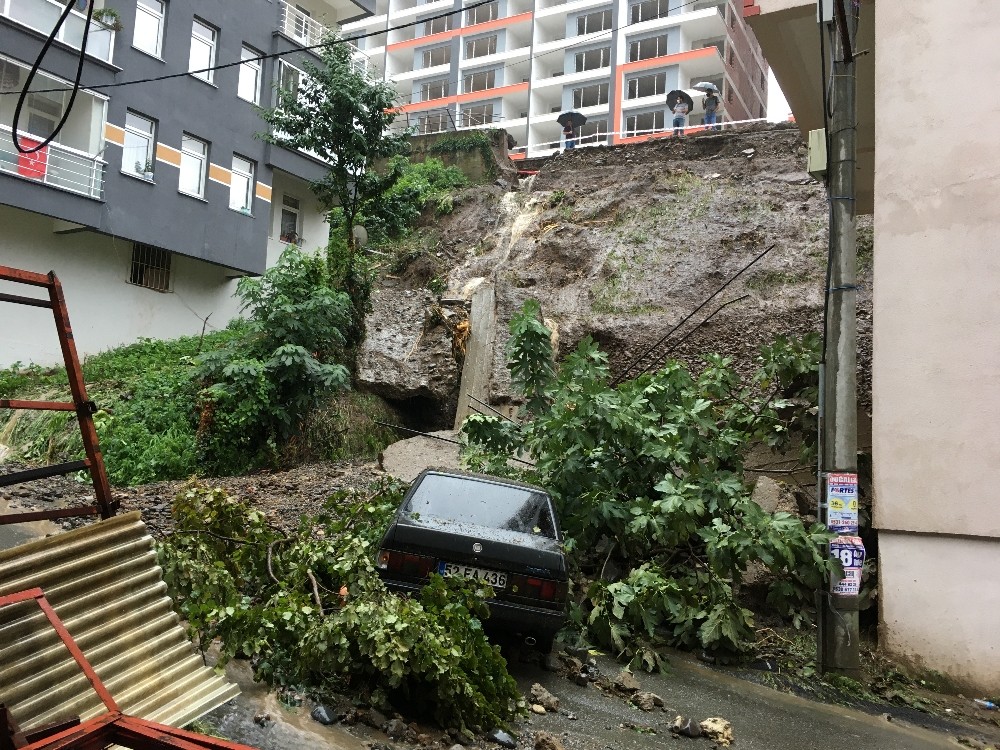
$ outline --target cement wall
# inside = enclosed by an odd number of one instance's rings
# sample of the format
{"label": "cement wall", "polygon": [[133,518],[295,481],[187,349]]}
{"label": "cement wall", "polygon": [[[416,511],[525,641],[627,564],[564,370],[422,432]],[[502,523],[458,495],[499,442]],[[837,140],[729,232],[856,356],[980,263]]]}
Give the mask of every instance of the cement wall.
{"label": "cement wall", "polygon": [[421,162],[431,157],[441,159],[446,165],[458,167],[472,183],[490,182],[497,176],[498,171],[513,171],[508,155],[506,130],[483,130],[491,139],[494,164],[489,163],[478,148],[471,151],[455,151],[449,150],[438,152],[433,150],[434,145],[454,139],[465,139],[478,131],[448,132],[430,135],[413,136],[410,141],[411,146],[410,159],[414,162]]}
{"label": "cement wall", "polygon": [[[981,22],[990,6],[982,1],[964,4],[882,2],[875,6],[876,28],[874,374],[875,523],[880,530],[880,590],[883,646],[890,652],[985,691],[995,691],[1000,682],[1000,668],[995,637],[1000,609],[1000,518],[996,499],[1000,478],[1000,258],[992,241],[1000,232],[1000,173],[1000,144],[990,127],[970,127],[967,120],[990,123],[1000,116],[1000,99],[972,93],[988,90],[1000,64],[994,24]],[[932,104],[937,93],[953,89],[958,80],[977,106],[962,113]]]}
{"label": "cement wall", "polygon": [[[222,328],[238,313],[237,301],[233,296],[236,282],[227,277],[232,271],[174,253],[171,266],[172,292],[162,293],[128,283],[131,265],[132,242],[89,232],[57,234],[53,230],[63,227],[55,219],[0,205],[0,264],[39,273],[55,272],[63,285],[78,352],[81,357],[144,337],[167,338],[200,333],[205,319],[211,316],[207,330]],[[51,310],[0,302],[0,368],[18,361],[48,364],[62,361]],[[0,292],[29,296],[40,296],[37,291],[23,285],[0,282]]]}

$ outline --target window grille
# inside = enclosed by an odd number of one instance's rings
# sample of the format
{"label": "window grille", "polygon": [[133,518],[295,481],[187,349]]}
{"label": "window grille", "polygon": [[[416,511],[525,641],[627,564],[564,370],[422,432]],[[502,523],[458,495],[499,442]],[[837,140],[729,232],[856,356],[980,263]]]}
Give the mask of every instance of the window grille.
{"label": "window grille", "polygon": [[171,280],[170,271],[172,255],[169,251],[146,244],[135,242],[133,246],[129,279],[129,283],[135,285],[161,292],[171,291]]}

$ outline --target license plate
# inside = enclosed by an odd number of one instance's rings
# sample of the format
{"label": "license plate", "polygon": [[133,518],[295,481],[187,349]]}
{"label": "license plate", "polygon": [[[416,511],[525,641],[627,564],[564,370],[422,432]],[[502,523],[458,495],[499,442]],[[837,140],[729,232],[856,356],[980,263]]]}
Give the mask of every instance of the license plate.
{"label": "license plate", "polygon": [[443,576],[454,576],[458,577],[482,580],[495,588],[502,589],[506,587],[507,579],[507,574],[501,572],[465,565],[446,562],[439,562],[438,572]]}

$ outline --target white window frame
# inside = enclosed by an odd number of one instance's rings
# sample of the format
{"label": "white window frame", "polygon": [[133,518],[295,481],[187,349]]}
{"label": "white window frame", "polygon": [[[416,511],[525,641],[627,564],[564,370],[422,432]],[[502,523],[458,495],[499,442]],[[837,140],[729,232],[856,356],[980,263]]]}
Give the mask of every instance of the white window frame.
{"label": "white window frame", "polygon": [[[665,33],[632,40],[629,43],[628,62],[633,62],[650,59],[667,55],[669,48],[669,34]],[[652,42],[653,50],[653,54],[648,54],[643,57],[643,47],[644,43],[648,47]]]}
{"label": "white window frame", "polygon": [[465,10],[465,26],[467,27],[499,19],[499,0],[493,2]]}
{"label": "white window frame", "polygon": [[[464,77],[463,93],[468,93],[489,90],[496,88],[496,69],[483,70],[467,73]],[[477,86],[477,81],[483,81],[483,86]]]}
{"label": "white window frame", "polygon": [[[259,105],[262,75],[262,61],[254,58],[260,58],[262,53],[244,44],[241,48],[241,63],[239,67],[239,73],[237,93],[238,97],[255,105]],[[245,84],[249,80],[248,76],[253,76],[253,90],[252,99],[244,95]]]}
{"label": "white window frame", "polygon": [[[193,76],[210,84],[214,84],[214,69],[216,62],[218,36],[219,30],[196,17],[192,21],[191,42],[189,53],[189,73]],[[202,44],[208,51],[208,60],[207,64],[195,61],[196,44]],[[207,69],[199,73],[193,71]],[[209,32],[207,36],[202,32]]]}
{"label": "white window frame", "polygon": [[496,54],[498,43],[498,34],[483,36],[467,39],[465,43],[465,58],[469,59]]}
{"label": "white window frame", "polygon": [[[666,74],[664,70],[659,72],[641,75],[632,77],[627,80],[626,91],[626,99],[628,100],[650,96],[658,96],[665,95],[666,91]],[[645,94],[640,95],[639,90],[642,82],[648,81],[648,79],[653,79],[653,93]]]}
{"label": "white window frame", "polygon": [[[166,8],[165,3],[160,0],[136,0],[136,20],[134,25],[132,47],[142,52],[159,58],[162,54],[162,47]],[[156,23],[156,37],[154,49],[148,49],[140,45],[137,38],[140,28],[139,18],[140,14]],[[158,10],[153,6],[159,6]]]}
{"label": "white window frame", "polygon": [[439,111],[422,113],[418,117],[417,132],[420,134],[430,134],[442,132],[449,130],[450,119],[447,112]]}
{"label": "white window frame", "polygon": [[608,9],[590,12],[577,17],[577,35],[582,35],[606,31],[612,28],[612,11]]}
{"label": "white window frame", "polygon": [[256,164],[252,160],[234,153],[232,163],[230,186],[229,208],[241,212],[252,213],[253,208]]}
{"label": "white window frame", "polygon": [[461,113],[461,121],[463,127],[472,127],[482,125],[488,125],[494,123],[494,102],[485,102],[476,104],[468,105],[462,108]]}
{"label": "white window frame", "polygon": [[[625,137],[633,137],[637,135],[649,135],[653,132],[659,132],[665,130],[666,117],[665,110],[652,110],[654,111],[640,112],[626,117]],[[651,127],[639,127],[639,118],[643,118],[651,115],[653,121],[650,123]],[[659,118],[659,124],[656,123]]]}
{"label": "white window frame", "polygon": [[[584,85],[577,88],[573,89],[573,105],[574,109],[592,106],[599,106],[609,103],[609,82],[603,82]],[[589,97],[593,89],[597,89],[597,101],[588,103]]]}
{"label": "white window frame", "polygon": [[[443,45],[439,45],[422,49],[422,68],[436,67],[440,65],[450,64],[451,60],[451,43]],[[443,57],[443,60],[435,61],[438,56]]]}
{"label": "white window frame", "polygon": [[423,21],[424,36],[428,36],[454,30],[454,16],[450,15],[448,16]]}
{"label": "white window frame", "polygon": [[[582,51],[575,53],[574,67],[576,72],[583,72],[605,68],[610,66],[610,46],[606,46]],[[587,59],[595,53],[598,53],[598,64],[587,67]]]}
{"label": "white window frame", "polygon": [[[279,213],[279,241],[295,244],[301,243],[302,239],[300,234],[302,217],[301,200],[295,197],[283,193]],[[288,240],[289,234],[284,232],[283,233],[285,213],[295,217],[295,230],[291,233],[294,237]],[[289,205],[289,201],[294,202],[294,206]]]}
{"label": "white window frame", "polygon": [[421,82],[420,87],[420,97],[419,101],[428,101],[449,96],[450,82],[446,77],[445,79],[437,79]]}
{"label": "white window frame", "polygon": [[[179,169],[179,177],[178,192],[201,199],[205,199],[205,185],[207,180],[209,152],[209,143],[199,138],[183,133],[181,143],[181,161]],[[192,192],[183,189],[185,172],[193,167],[198,171],[199,192]],[[191,144],[200,144],[203,148],[203,153],[199,153],[191,148]]]}
{"label": "white window frame", "polygon": [[[132,110],[127,110],[125,121],[125,142],[123,146],[123,156],[121,170],[124,174],[145,179],[145,166],[147,162],[155,165],[156,121],[145,115]],[[129,148],[129,137],[146,142],[145,156],[138,160],[133,160],[131,156],[125,156]],[[139,120],[149,123],[149,131],[142,130],[129,122],[130,117]],[[135,169],[135,164],[141,162],[141,169]]]}

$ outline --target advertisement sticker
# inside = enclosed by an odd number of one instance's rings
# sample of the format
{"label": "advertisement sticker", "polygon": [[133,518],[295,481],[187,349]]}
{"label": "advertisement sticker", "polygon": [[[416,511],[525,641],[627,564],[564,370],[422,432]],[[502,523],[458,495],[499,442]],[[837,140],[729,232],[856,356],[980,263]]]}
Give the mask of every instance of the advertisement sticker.
{"label": "advertisement sticker", "polygon": [[832,531],[844,534],[856,534],[858,530],[858,479],[856,474],[850,473],[832,473],[827,476],[827,526]]}
{"label": "advertisement sticker", "polygon": [[862,572],[865,556],[865,549],[862,539],[857,536],[844,536],[834,539],[830,544],[830,555],[840,560],[843,566],[844,574],[842,579],[835,576],[831,579],[831,592],[836,595],[851,596],[856,596],[860,594]]}

